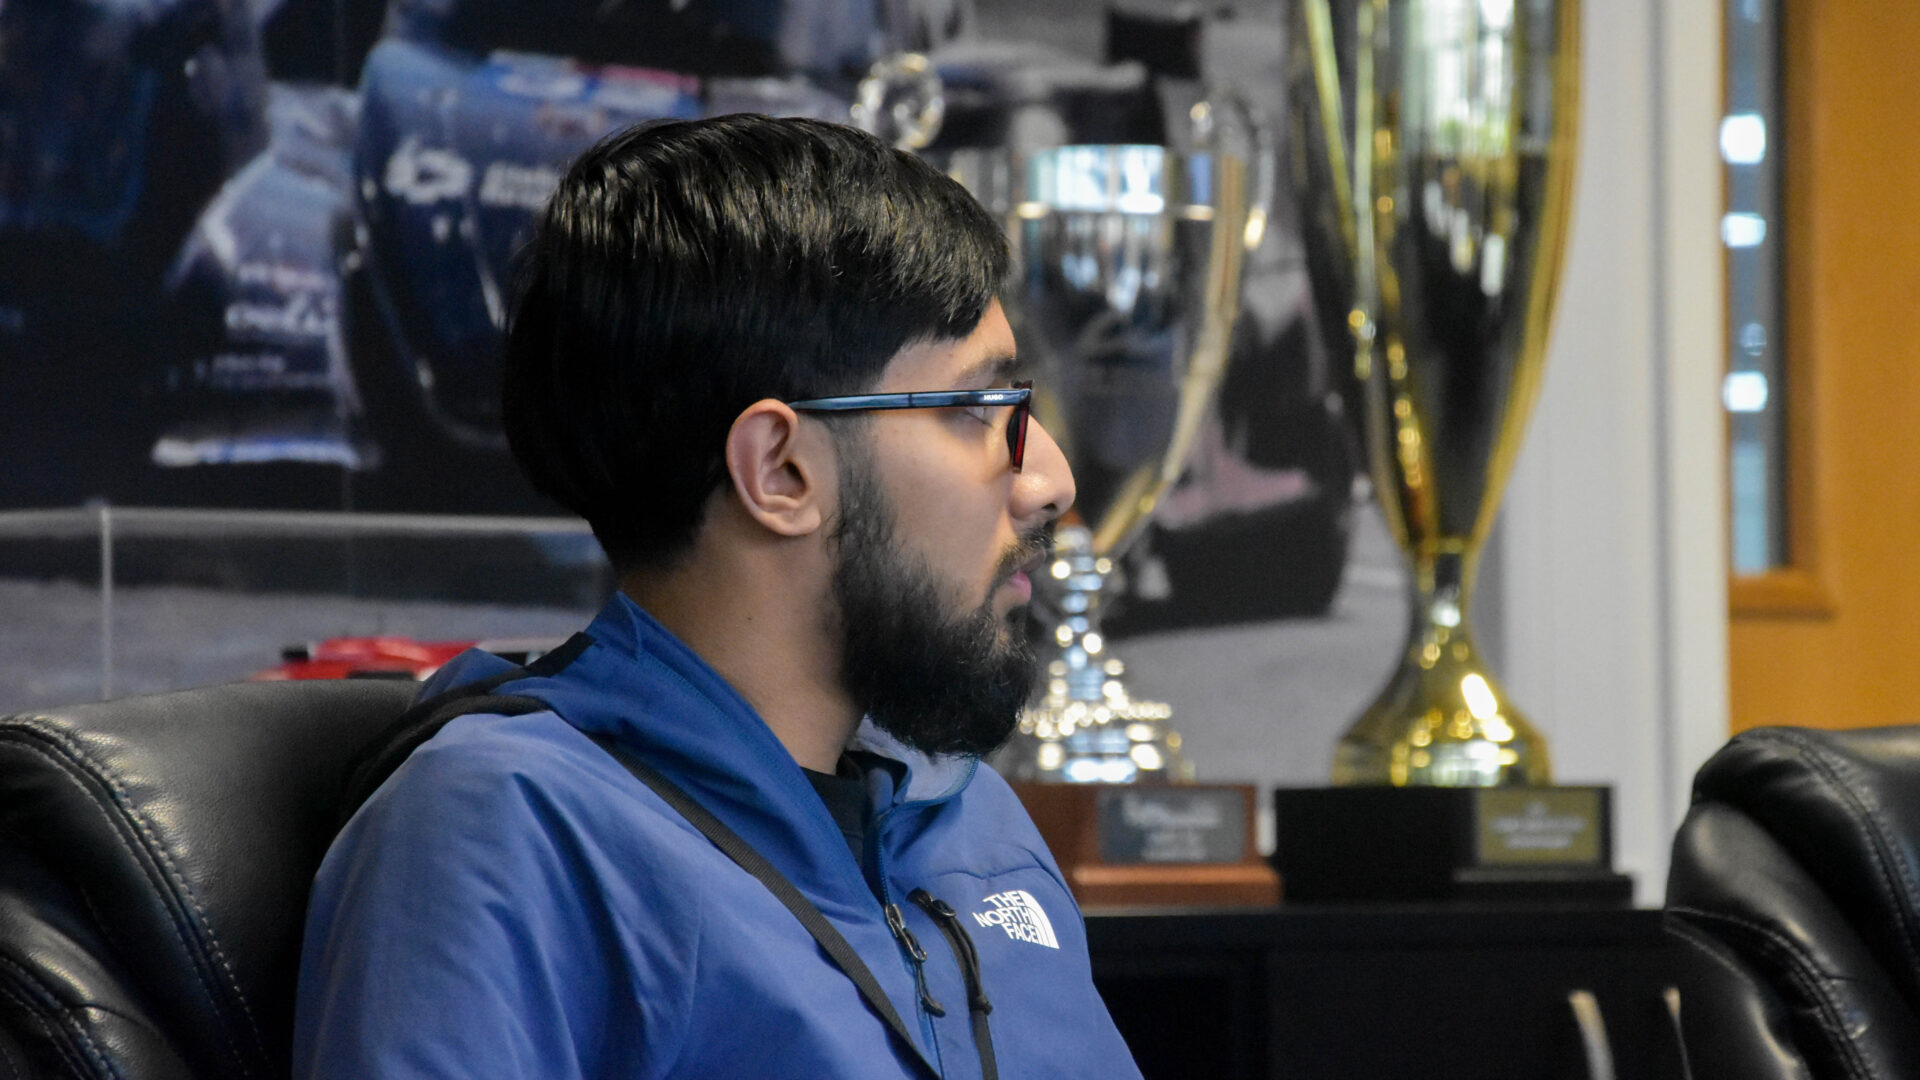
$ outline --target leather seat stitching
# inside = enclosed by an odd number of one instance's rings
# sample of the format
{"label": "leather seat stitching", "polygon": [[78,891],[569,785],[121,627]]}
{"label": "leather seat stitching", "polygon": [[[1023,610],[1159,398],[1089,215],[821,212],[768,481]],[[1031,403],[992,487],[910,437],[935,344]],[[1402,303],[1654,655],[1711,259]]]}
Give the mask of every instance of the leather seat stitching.
{"label": "leather seat stitching", "polygon": [[[1751,970],[1735,962],[1725,954],[1726,944],[1701,929],[1678,919],[1666,920],[1664,928],[1669,932],[1695,943],[1709,960],[1721,967],[1748,986],[1763,990],[1768,989],[1767,984],[1756,976]],[[1690,915],[1701,915],[1697,909],[1685,908],[1673,908],[1672,912]]]}
{"label": "leather seat stitching", "polygon": [[[1722,922],[1747,931],[1759,939],[1754,946],[1784,961],[1788,976],[1807,995],[1830,1031],[1844,1032],[1845,1024],[1828,995],[1821,990],[1825,982],[1809,960],[1807,952],[1799,948],[1788,938],[1764,924],[1733,914],[1684,906],[1668,909],[1674,913],[1710,922]],[[1860,1051],[1851,1038],[1839,1034],[1835,1041],[1845,1057],[1863,1074],[1877,1078],[1882,1073]]]}
{"label": "leather seat stitching", "polygon": [[1860,794],[1870,788],[1864,777],[1849,761],[1835,757],[1821,745],[1798,733],[1781,733],[1782,741],[1793,745],[1806,765],[1823,774],[1838,790],[1839,799],[1877,827],[1869,829],[1854,823],[1883,893],[1879,901],[1897,913],[1897,925],[1909,970],[1920,965],[1920,948],[1915,942],[1914,913],[1905,897],[1920,892],[1920,880],[1916,880],[1913,870],[1899,854],[1897,846],[1886,841],[1893,830],[1876,802],[1870,803]]}
{"label": "leather seat stitching", "polygon": [[[1704,930],[1676,917],[1663,920],[1663,927],[1667,932],[1694,943],[1698,953],[1759,995],[1763,1013],[1771,1013],[1775,1007],[1784,1008],[1773,989],[1750,968],[1739,963],[1728,954],[1729,946]],[[1763,1016],[1769,1038],[1777,1039],[1780,1052],[1792,1054],[1792,1064],[1799,1066],[1794,1076],[1800,1080],[1811,1080],[1811,1071],[1804,1050],[1793,1038],[1790,1030],[1781,1030],[1787,1018]],[[1672,909],[1677,912],[1691,909]]]}
{"label": "leather seat stitching", "polygon": [[[80,1065],[72,1059],[75,1052],[79,1051],[106,1075],[120,1077],[121,1073],[99,1049],[86,1031],[84,1026],[65,1017],[66,1010],[56,1001],[38,1003],[67,1021],[58,1024],[71,1038],[71,1042],[58,1037],[53,1019],[36,1010],[35,1003],[22,996],[21,987],[0,981],[0,995],[4,995],[38,1024],[50,1043],[60,1050],[71,1066]],[[19,965],[10,958],[0,958],[0,963],[17,970]],[[30,983],[33,978],[31,972],[20,972]]]}
{"label": "leather seat stitching", "polygon": [[[14,717],[20,731],[50,739],[74,757],[84,773],[108,788],[121,812],[145,840],[144,852],[157,863],[178,892],[177,900],[193,915],[196,928],[205,937],[208,952],[224,976],[259,1051],[265,1057],[264,1043],[238,982],[192,889],[164,849],[145,818],[131,807],[132,800],[114,777],[71,739],[44,717]],[[61,767],[56,771],[88,796],[88,800],[115,829],[111,830],[123,849],[139,863],[141,853],[121,832],[113,815],[92,798],[92,793],[59,757],[21,742],[22,747]],[[221,1023],[220,1027],[243,1075],[254,1075],[244,1055]],[[177,918],[168,920],[171,928],[190,960],[195,954]],[[193,967],[202,985],[212,999],[217,999],[196,962]]]}
{"label": "leather seat stitching", "polygon": [[31,1080],[24,1063],[9,1047],[8,1041],[0,1041],[0,1059],[4,1060],[7,1070],[6,1074],[9,1080]]}
{"label": "leather seat stitching", "polygon": [[[62,777],[79,789],[87,796],[86,802],[94,807],[109,824],[117,827],[110,830],[115,839],[126,853],[145,869],[142,853],[120,831],[116,818],[94,800],[93,793],[70,769],[71,763],[31,745],[21,744],[23,749],[43,758],[51,764]],[[183,950],[190,956],[193,950],[179,927],[170,921],[170,928]],[[116,799],[121,794],[115,790]]]}
{"label": "leather seat stitching", "polygon": [[84,1071],[84,1062],[76,1061],[73,1048],[60,1039],[55,1029],[46,1017],[35,1011],[34,1004],[20,996],[4,983],[0,983],[0,995],[4,995],[18,1007],[18,1014],[23,1015],[39,1029],[43,1038],[67,1063],[76,1072]]}

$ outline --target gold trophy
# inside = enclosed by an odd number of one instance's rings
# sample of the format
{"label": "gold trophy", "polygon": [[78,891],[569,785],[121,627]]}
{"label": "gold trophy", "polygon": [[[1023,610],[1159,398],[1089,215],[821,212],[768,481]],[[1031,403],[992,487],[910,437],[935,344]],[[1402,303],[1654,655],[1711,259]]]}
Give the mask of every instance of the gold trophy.
{"label": "gold trophy", "polygon": [[1568,223],[1577,115],[1579,0],[1296,0],[1292,25],[1294,162],[1309,269],[1316,292],[1347,307],[1339,335],[1354,355],[1376,492],[1411,572],[1411,624],[1405,654],[1384,689],[1338,742],[1333,771],[1335,785],[1484,787],[1549,784],[1552,772],[1545,742],[1487,671],[1474,643],[1467,615],[1476,566],[1539,388]]}

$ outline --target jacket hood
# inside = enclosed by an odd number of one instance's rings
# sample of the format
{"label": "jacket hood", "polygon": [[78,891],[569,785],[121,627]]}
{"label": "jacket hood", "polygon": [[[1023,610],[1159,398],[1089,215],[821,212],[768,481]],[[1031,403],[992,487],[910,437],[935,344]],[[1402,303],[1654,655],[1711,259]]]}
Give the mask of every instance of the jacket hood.
{"label": "jacket hood", "polygon": [[[495,692],[535,696],[580,732],[609,736],[653,763],[716,813],[727,805],[735,812],[722,815],[759,851],[803,853],[794,866],[780,866],[796,880],[817,875],[836,879],[830,893],[866,898],[872,896],[836,825],[796,761],[750,704],[697,654],[625,595],[616,592],[585,631],[593,643],[559,673],[513,680]],[[904,777],[890,788],[891,805],[932,805],[955,798],[971,781],[979,762],[968,756],[931,756],[908,747],[866,718],[848,747],[875,753],[902,766]],[[422,698],[514,669],[507,660],[471,649],[443,666],[423,687]]]}

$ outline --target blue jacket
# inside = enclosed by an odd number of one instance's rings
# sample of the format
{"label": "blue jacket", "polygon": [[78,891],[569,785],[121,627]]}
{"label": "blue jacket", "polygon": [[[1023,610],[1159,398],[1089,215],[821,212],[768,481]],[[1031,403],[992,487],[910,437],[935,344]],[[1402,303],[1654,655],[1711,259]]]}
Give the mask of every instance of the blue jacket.
{"label": "blue jacket", "polygon": [[[961,968],[947,937],[906,895],[920,887],[955,908],[977,950],[996,1056],[1002,1077],[1138,1077],[1138,1073],[1091,982],[1082,918],[1031,821],[1001,777],[967,759],[928,759],[865,727],[855,744],[906,764],[899,786],[885,767],[869,770],[869,859],[864,871],[801,769],[750,706],[700,658],[619,594],[587,629],[595,643],[555,675],[514,680],[496,692],[536,697],[553,711],[459,717],[413,754],[358,812],[330,849],[314,885],[303,951],[295,1029],[295,1076],[318,1078],[980,1077]],[[811,899],[861,955],[920,1044],[903,1047],[787,908],[583,733],[604,734],[651,763],[742,836]],[[925,954],[926,995],[946,1010],[936,1017],[917,990],[913,960],[891,932],[871,879],[900,909]],[[499,659],[472,652],[449,664],[422,692],[431,694],[505,669]]]}

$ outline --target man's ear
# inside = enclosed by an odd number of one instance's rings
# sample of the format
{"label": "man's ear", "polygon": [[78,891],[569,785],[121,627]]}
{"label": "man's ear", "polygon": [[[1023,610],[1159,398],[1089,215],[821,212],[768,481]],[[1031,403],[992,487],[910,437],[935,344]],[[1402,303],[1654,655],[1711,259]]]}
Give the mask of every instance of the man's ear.
{"label": "man's ear", "polygon": [[829,444],[822,431],[803,429],[798,414],[783,402],[765,398],[748,407],[735,419],[725,443],[725,459],[734,492],[744,513],[776,535],[792,537],[805,536],[819,529],[826,517],[823,505],[832,494],[822,486],[825,479],[833,475]]}

